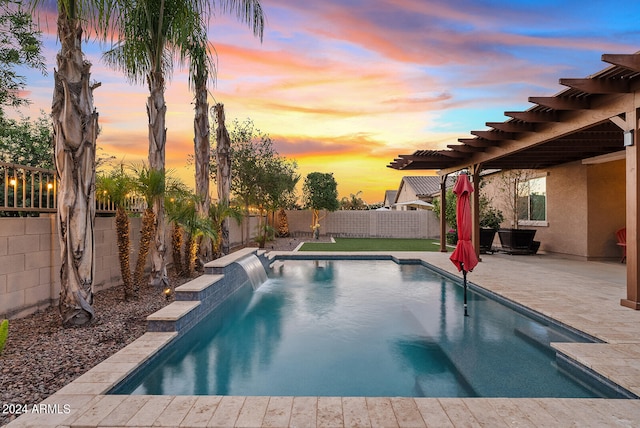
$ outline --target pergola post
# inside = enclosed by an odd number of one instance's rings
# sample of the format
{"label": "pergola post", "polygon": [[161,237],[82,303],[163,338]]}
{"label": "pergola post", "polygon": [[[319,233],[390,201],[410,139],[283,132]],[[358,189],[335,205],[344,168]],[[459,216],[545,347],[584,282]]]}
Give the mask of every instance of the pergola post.
{"label": "pergola post", "polygon": [[448,174],[440,175],[440,240],[440,252],[447,252],[446,243],[446,235],[447,231],[446,218],[446,185]]}
{"label": "pergola post", "polygon": [[640,188],[640,152],[639,148],[640,140],[640,136],[638,130],[638,107],[632,112],[626,113],[627,132],[633,132],[632,139],[633,145],[626,147],[626,232],[627,236],[626,243],[627,296],[626,299],[621,299],[621,305],[627,307],[637,310],[640,310],[640,285],[638,281],[640,277],[640,273],[638,261],[638,239],[640,236],[640,217],[637,215],[640,208],[640,202],[638,195]]}
{"label": "pergola post", "polygon": [[471,195],[472,233],[472,243],[477,257],[480,261],[480,234],[479,217],[480,209],[479,202],[480,198],[479,191],[479,181],[481,168],[481,164],[475,164],[470,167],[470,173],[474,187],[474,191]]}

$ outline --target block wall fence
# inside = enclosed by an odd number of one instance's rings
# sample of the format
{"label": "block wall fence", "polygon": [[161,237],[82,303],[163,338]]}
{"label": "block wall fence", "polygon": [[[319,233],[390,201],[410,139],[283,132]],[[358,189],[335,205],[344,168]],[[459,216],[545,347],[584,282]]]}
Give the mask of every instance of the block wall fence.
{"label": "block wall fence", "polygon": [[[372,211],[350,211],[320,212],[320,234],[338,237],[369,237],[392,238],[439,238],[440,234],[439,221],[431,210],[397,211],[393,210],[385,211]],[[307,210],[287,211],[290,232],[295,235],[307,236],[311,234],[312,213]]]}
{"label": "block wall fence", "polygon": [[[60,257],[55,215],[44,215],[40,217],[0,217],[0,318],[19,318],[56,304],[59,298],[60,286]],[[342,237],[438,238],[439,234],[439,222],[431,211],[338,211],[321,213],[321,234]],[[96,217],[94,234],[96,255],[94,290],[97,291],[121,284],[121,278],[117,252],[114,217]],[[287,211],[290,233],[294,236],[311,236],[311,211]],[[241,246],[246,233],[245,228],[231,221],[230,234],[232,248]],[[132,261],[137,253],[137,237],[140,231],[140,217],[131,217]],[[249,230],[252,237],[255,233],[258,221],[257,217],[251,217]],[[172,262],[171,251],[167,251],[168,264]],[[170,237],[165,241],[170,244]]]}

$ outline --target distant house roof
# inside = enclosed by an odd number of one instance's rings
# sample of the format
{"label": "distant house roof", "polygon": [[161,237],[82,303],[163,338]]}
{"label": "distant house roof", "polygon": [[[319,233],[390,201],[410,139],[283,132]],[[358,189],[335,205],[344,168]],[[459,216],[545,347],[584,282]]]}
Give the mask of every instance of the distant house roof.
{"label": "distant house roof", "polygon": [[396,198],[397,192],[397,190],[385,190],[384,206],[389,206],[393,204]]}
{"label": "distant house roof", "polygon": [[[402,178],[402,180],[398,191],[398,195],[402,189],[402,187],[406,185],[410,187],[415,195],[420,198],[424,198],[433,196],[439,193],[440,189],[440,176],[406,176]],[[450,175],[447,179],[446,187],[449,188],[453,186],[455,182],[455,178]]]}

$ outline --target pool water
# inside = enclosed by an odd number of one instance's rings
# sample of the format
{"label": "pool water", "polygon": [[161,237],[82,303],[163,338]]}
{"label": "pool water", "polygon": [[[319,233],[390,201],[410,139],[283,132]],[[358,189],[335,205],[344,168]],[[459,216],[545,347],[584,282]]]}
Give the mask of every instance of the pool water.
{"label": "pool water", "polygon": [[463,317],[463,287],[421,265],[399,264],[389,261],[325,260],[289,260],[255,291],[247,284],[206,319],[180,339],[163,360],[145,370],[123,388],[122,393],[186,395],[353,396],[473,397],[601,397],[607,395],[589,387],[558,368],[554,353],[548,346],[549,341],[577,341],[581,338],[535,321],[488,298],[469,291],[469,317]]}

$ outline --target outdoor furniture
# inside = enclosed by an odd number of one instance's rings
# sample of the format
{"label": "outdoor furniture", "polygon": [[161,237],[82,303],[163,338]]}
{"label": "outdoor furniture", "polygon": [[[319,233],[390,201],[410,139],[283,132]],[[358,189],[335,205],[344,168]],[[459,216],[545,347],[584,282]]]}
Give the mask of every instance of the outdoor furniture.
{"label": "outdoor furniture", "polygon": [[535,229],[500,229],[498,232],[501,244],[501,250],[510,254],[536,254],[540,245],[539,241],[533,241],[536,231]]}
{"label": "outdoor furniture", "polygon": [[626,228],[623,228],[616,231],[617,245],[621,247],[622,249],[623,254],[622,256],[621,263],[624,263],[626,260]]}

